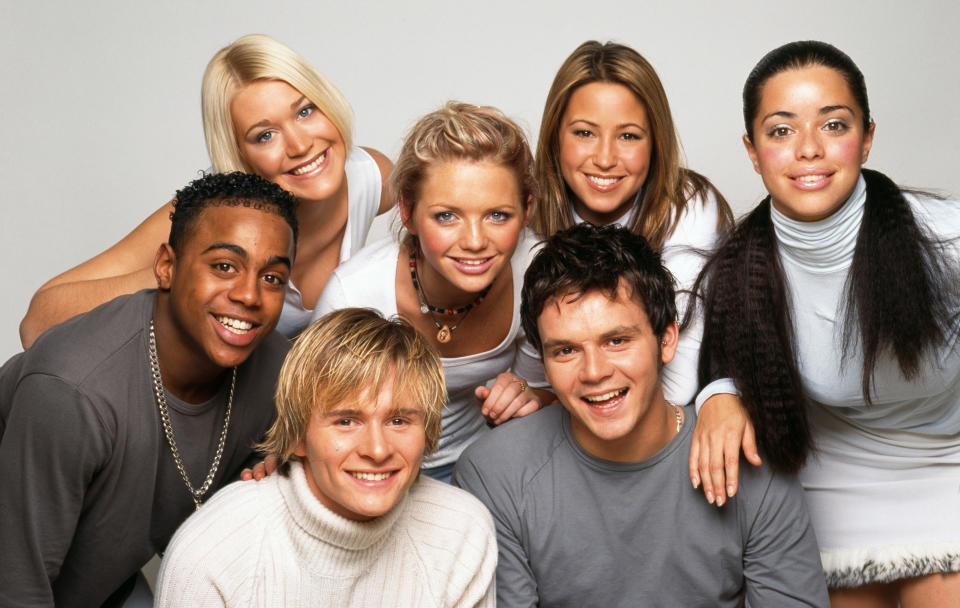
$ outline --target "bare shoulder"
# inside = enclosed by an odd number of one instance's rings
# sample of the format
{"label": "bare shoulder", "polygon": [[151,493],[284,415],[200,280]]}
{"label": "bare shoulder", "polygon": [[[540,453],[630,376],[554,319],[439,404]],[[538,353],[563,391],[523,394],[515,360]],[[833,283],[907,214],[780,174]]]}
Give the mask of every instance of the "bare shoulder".
{"label": "bare shoulder", "polygon": [[370,155],[376,163],[381,175],[382,188],[380,205],[378,211],[378,215],[390,210],[394,204],[393,198],[390,191],[389,180],[394,164],[388,157],[381,152],[375,149],[367,147],[360,148]]}

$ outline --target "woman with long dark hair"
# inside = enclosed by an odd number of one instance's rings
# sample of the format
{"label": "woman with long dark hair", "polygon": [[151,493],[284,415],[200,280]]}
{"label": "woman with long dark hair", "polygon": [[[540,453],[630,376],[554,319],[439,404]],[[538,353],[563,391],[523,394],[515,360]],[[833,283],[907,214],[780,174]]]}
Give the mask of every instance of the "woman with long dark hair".
{"label": "woman with long dark hair", "polygon": [[[701,383],[721,379],[706,387],[700,397],[736,388],[744,408],[707,404],[705,409],[726,408],[725,424],[748,418],[766,464],[783,472],[800,472],[834,606],[955,606],[960,593],[960,354],[958,347],[960,204],[900,188],[882,173],[862,168],[870,152],[874,132],[863,75],[848,56],[825,42],[793,42],[768,53],[753,69],[744,87],[745,147],[770,196],[742,220],[700,277],[705,301],[705,326],[700,365]],[[716,410],[698,421],[705,427],[717,419]],[[710,436],[711,429],[701,428],[700,437]]]}

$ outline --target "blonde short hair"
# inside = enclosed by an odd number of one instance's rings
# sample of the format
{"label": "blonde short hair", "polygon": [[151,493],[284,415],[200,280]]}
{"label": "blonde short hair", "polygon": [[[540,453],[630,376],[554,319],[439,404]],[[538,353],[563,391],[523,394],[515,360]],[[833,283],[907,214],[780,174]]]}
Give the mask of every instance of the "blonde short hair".
{"label": "blonde short hair", "polygon": [[333,124],[339,131],[349,155],[352,145],[353,114],[346,98],[328,79],[288,46],[266,35],[253,34],[244,36],[217,52],[208,64],[202,80],[201,98],[204,133],[209,155],[215,172],[239,171],[254,172],[242,159],[230,110],[234,95],[244,86],[256,80],[277,80],[285,82],[307,97]]}
{"label": "blonde short hair", "polygon": [[528,201],[536,192],[536,182],[533,175],[533,157],[523,131],[496,108],[449,101],[441,108],[422,117],[413,127],[406,138],[391,175],[391,183],[399,204],[411,213],[419,196],[429,166],[439,163],[460,160],[491,163],[509,168],[516,178],[523,210],[527,209]]}
{"label": "blonde short hair", "polygon": [[422,407],[428,453],[436,449],[441,431],[441,411],[446,400],[445,380],[439,355],[415,329],[402,319],[385,320],[377,311],[365,308],[344,308],[330,313],[311,324],[297,339],[281,366],[275,397],[278,417],[257,449],[278,455],[281,465],[293,458],[294,450],[304,442],[310,418],[314,412],[326,413],[341,405],[356,402],[365,390],[378,391],[395,369],[393,394],[404,401],[403,406]]}
{"label": "blonde short hair", "polygon": [[652,143],[650,165],[638,213],[629,229],[645,237],[657,251],[673,230],[689,198],[712,191],[721,207],[721,228],[732,224],[732,217],[726,204],[706,178],[682,167],[682,152],[665,91],[653,66],[641,55],[631,47],[611,42],[587,41],[574,50],[559,68],[548,94],[542,118],[536,156],[536,175],[542,194],[535,199],[531,214],[531,224],[540,238],[548,238],[559,231],[573,226],[574,221],[561,168],[559,135],[563,116],[572,95],[581,86],[595,82],[619,84],[630,90],[645,109],[650,126]]}

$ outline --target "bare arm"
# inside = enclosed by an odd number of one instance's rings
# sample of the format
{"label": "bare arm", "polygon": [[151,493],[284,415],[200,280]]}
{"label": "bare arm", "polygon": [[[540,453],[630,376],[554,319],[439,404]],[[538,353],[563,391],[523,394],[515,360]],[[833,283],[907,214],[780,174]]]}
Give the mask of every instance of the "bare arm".
{"label": "bare arm", "polygon": [[152,267],[157,248],[168,239],[170,225],[169,215],[174,208],[169,202],[155,212],[119,242],[93,258],[55,277],[46,283],[34,294],[26,315],[19,326],[22,345],[27,348],[47,329],[78,314],[85,312],[120,295],[128,294],[156,285]]}
{"label": "bare arm", "polygon": [[382,153],[372,148],[362,147],[375,161],[381,173],[381,184],[382,184],[380,204],[376,215],[382,214],[393,208],[395,202],[392,193],[390,189],[389,178],[393,168],[393,163]]}

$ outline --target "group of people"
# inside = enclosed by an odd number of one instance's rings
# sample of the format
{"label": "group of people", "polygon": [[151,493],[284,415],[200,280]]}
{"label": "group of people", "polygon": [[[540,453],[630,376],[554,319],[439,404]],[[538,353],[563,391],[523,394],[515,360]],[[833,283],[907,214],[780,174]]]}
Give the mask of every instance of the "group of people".
{"label": "group of people", "polygon": [[[666,95],[654,68],[633,48],[586,41],[563,62],[547,96],[535,156],[521,129],[496,108],[451,102],[416,122],[395,161],[352,143],[350,106],[334,85],[292,50],[268,36],[250,34],[219,51],[207,67],[201,88],[204,130],[214,172],[193,182],[111,249],[47,282],[35,295],[20,330],[25,349],[0,368],[0,512],[0,605],[148,605],[154,600],[139,570],[155,552],[165,556],[157,585],[157,605],[516,606],[659,605],[760,606],[956,606],[960,593],[960,206],[927,193],[903,190],[882,174],[864,168],[874,133],[863,74],[846,54],[823,42],[791,42],[766,54],[743,88],[744,148],[770,195],[736,225],[726,201],[705,177],[684,167]],[[373,217],[397,207],[398,233],[366,244]]]}

